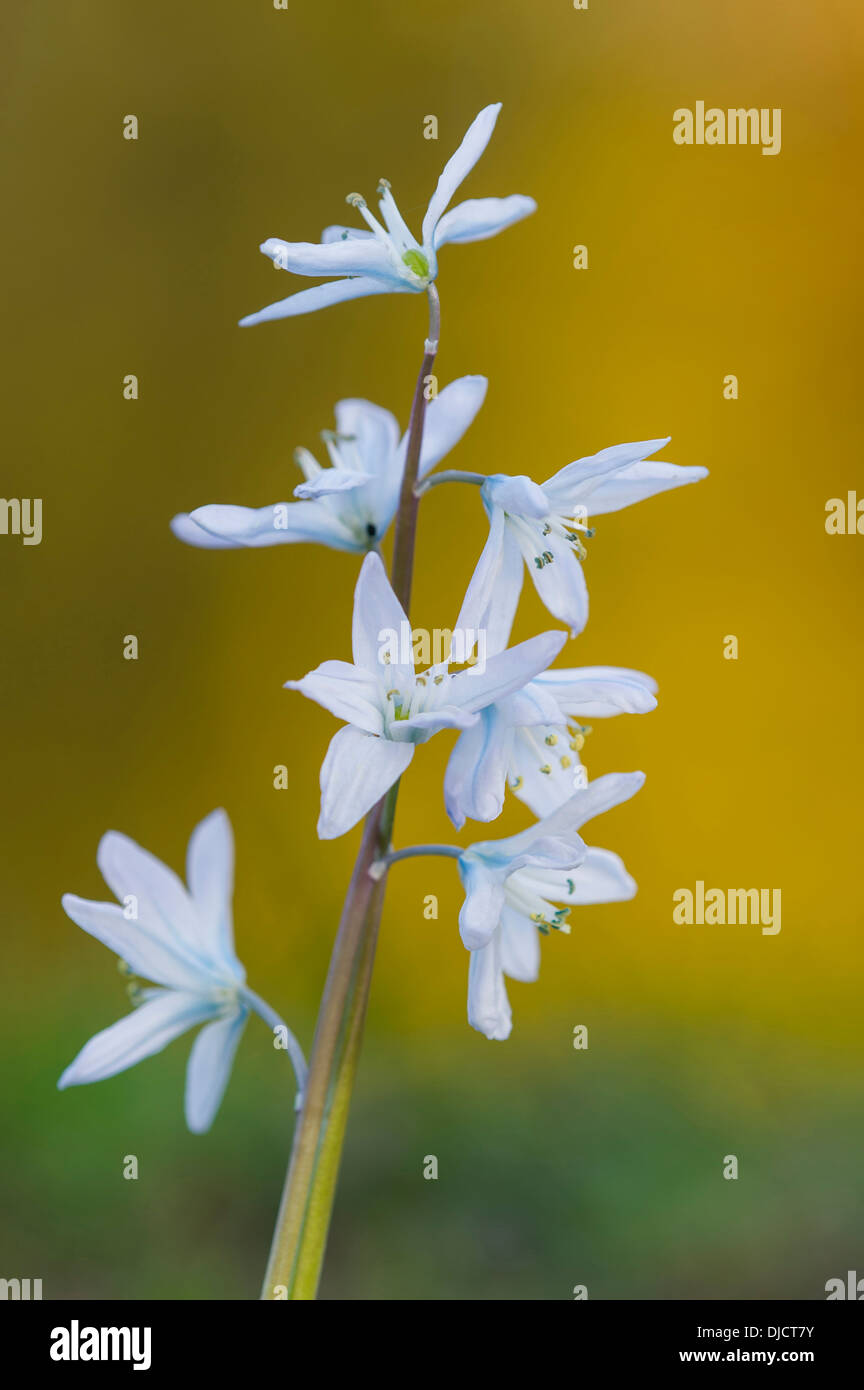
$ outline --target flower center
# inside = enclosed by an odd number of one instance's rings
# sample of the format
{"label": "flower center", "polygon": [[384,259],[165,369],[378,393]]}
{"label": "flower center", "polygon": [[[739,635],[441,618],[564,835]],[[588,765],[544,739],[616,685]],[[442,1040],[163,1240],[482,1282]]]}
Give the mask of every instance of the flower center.
{"label": "flower center", "polygon": [[554,536],[568,544],[579,560],[584,561],[587,557],[587,551],[582,538],[591,539],[595,532],[579,514],[569,517],[562,514],[552,514],[541,520],[505,512],[506,518],[516,533],[525,561],[532,561],[537,569],[542,569],[547,565],[553,563],[555,556],[545,543],[547,537]]}
{"label": "flower center", "polygon": [[346,201],[357,209],[374,235],[386,248],[395,273],[402,279],[407,281],[417,290],[425,289],[434,277],[428,256],[413,236],[404,220],[392,195],[389,182],[382,178],[378,184],[379,206],[384,226],[372,213],[361,194],[355,193],[348,195]]}
{"label": "flower center", "polygon": [[526,886],[518,870],[505,881],[505,895],[511,906],[521,915],[529,919],[544,936],[553,930],[569,930],[564,925],[570,912],[568,907],[556,908],[536,891]]}
{"label": "flower center", "polygon": [[403,253],[402,258],[403,263],[416,275],[421,278],[429,280],[429,269],[428,262],[424,254],[420,251],[412,249]]}

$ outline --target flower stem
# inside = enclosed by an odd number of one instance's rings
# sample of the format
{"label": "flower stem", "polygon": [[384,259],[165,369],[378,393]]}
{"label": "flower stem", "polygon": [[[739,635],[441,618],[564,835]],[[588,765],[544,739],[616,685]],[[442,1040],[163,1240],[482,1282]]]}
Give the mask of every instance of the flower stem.
{"label": "flower stem", "polygon": [[400,499],[397,515],[391,577],[392,587],[407,614],[409,608],[412,584],[418,501],[414,491],[418,473],[427,398],[427,379],[431,374],[437,352],[440,329],[440,306],[436,286],[430,283],[427,290],[429,302],[429,332],[425,345],[425,354],[417,381],[412,405]]}
{"label": "flower stem", "polygon": [[439,856],[459,858],[464,851],[460,847],[446,844],[433,843],[407,847],[399,850],[392,850],[386,854],[371,867],[370,872],[374,878],[381,878],[387,871],[391,865],[402,860],[415,857]]}
{"label": "flower stem", "polygon": [[415,492],[418,497],[431,488],[443,483],[463,483],[481,486],[488,481],[487,475],[457,470],[442,470],[415,484]]}
{"label": "flower stem", "polygon": [[[389,852],[398,790],[398,781],[367,815],[331,958],[312,1048],[303,1105],[296,1123],[293,1145],[262,1292],[262,1299],[312,1300],[316,1297],[328,1234],[352,1090],[359,1056],[386,882],[369,871]],[[401,494],[397,513],[391,584],[406,613],[410,602],[418,501],[413,489],[417,479],[425,415],[427,381],[437,353],[440,318],[437,290],[429,285],[429,332],[412,405]]]}

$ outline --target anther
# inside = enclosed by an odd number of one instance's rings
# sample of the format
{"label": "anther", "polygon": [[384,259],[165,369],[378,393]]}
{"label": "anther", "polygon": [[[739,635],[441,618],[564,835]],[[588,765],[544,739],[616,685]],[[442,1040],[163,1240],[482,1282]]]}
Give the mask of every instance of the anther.
{"label": "anther", "polygon": [[346,203],[359,209],[366,207],[366,200],[358,193],[350,193],[346,198]]}

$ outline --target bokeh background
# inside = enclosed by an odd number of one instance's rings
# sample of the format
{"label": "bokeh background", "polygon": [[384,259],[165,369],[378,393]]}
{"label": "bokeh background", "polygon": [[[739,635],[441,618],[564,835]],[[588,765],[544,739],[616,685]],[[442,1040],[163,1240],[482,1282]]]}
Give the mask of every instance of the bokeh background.
{"label": "bokeh background", "polygon": [[[42,1277],[45,1297],[257,1297],[291,1137],[287,1064],[253,1021],[212,1134],[189,1136],[180,1109],[187,1040],[113,1081],[57,1094],[56,1077],[87,1038],[126,1010],[115,962],[60,912],[62,891],[107,897],[94,861],[101,832],[121,828],[179,869],[191,827],[216,804],[229,809],[237,837],[236,933],[250,979],[308,1041],[357,836],[316,842],[317,772],[334,720],[280,686],[328,656],[347,656],[355,559],[310,547],[213,554],[182,547],[167,529],[171,514],[211,500],[261,505],[291,496],[295,445],[314,446],[340,396],[365,395],[406,418],[425,328],[423,300],[384,298],[241,332],[237,318],[299,287],[256,251],[267,235],[312,239],[384,174],[415,226],[444,163],[481,105],[504,101],[495,137],[463,196],[533,193],[539,213],[493,242],[443,251],[441,382],[475,371],[490,377],[488,401],[452,465],[544,476],[612,442],[672,434],[667,459],[710,467],[709,481],[601,520],[587,563],[592,619],[565,661],[634,665],[660,680],[659,710],[595,725],[584,755],[591,774],[644,767],[645,792],[592,827],[592,840],[620,851],[641,887],[634,903],[582,910],[569,937],[546,941],[540,983],[510,987],[516,1026],[508,1044],[491,1044],[467,1027],[456,874],[445,860],[403,864],[391,884],[322,1297],[357,1299],[566,1299],[583,1283],[592,1298],[823,1298],[825,1280],[861,1267],[862,1054],[860,600],[864,539],[824,533],[825,501],[860,485],[861,9],[850,0],[731,0],[727,5],[501,0],[297,4],[91,0],[85,8],[25,3],[6,11],[1,135],[10,194],[4,221],[4,495],[44,498],[42,546],[0,535],[3,728],[2,1276]],[[422,506],[414,622],[450,626],[486,532],[476,494],[441,488]],[[782,107],[783,152],[674,145],[672,111],[706,105]],[[782,889],[783,928],[674,926],[672,892],[695,884]],[[450,739],[423,748],[400,797],[397,842],[448,838],[440,787]],[[530,590],[520,611],[520,638],[548,623]],[[512,802],[495,834],[527,823]],[[124,1155],[138,1155],[140,1180],[123,1181]],[[140,399],[122,399],[125,374],[139,375]],[[574,244],[588,245],[589,270],[572,269]],[[724,1155],[738,1155],[739,1181],[722,1179]],[[139,661],[121,658],[127,633],[139,636]],[[121,138],[127,113],[141,122],[138,142]],[[723,400],[726,374],[739,376],[740,399]],[[439,1181],[422,1180],[427,1154],[439,1157]],[[291,788],[274,790],[273,766],[285,763]],[[438,115],[439,140],[423,140],[425,115]],[[723,660],[725,635],[739,637],[739,660]],[[439,920],[423,919],[427,893],[439,895]],[[589,1027],[588,1051],[570,1045],[578,1023]]]}

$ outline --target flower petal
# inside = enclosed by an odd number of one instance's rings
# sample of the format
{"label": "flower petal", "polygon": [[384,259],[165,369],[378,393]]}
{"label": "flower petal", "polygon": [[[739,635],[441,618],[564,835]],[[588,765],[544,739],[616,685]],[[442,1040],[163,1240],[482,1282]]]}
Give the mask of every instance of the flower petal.
{"label": "flower petal", "polygon": [[170,529],[177,538],[187,544],[202,548],[219,549],[236,548],[236,543],[232,541],[215,535],[202,528],[189,514],[181,513],[174,516],[170,522]]}
{"label": "flower petal", "polygon": [[487,655],[494,655],[507,647],[523,584],[524,570],[521,551],[501,509],[496,507],[491,513],[489,536],[475,568],[457,620],[457,629],[463,633],[485,633]]}
{"label": "flower petal", "polygon": [[108,1078],[163,1050],[169,1043],[186,1031],[218,1013],[223,1005],[199,994],[167,990],[158,992],[128,1015],[93,1037],[65,1070],[58,1081],[58,1089]]}
{"label": "flower petal", "polygon": [[446,243],[468,243],[491,237],[536,211],[537,205],[534,199],[523,195],[510,195],[504,198],[484,198],[464,201],[443,216],[437,226],[434,243],[436,250]]}
{"label": "flower petal", "polygon": [[239,321],[240,326],[251,326],[259,323],[278,320],[301,315],[331,306],[337,303],[377,294],[415,292],[416,288],[407,281],[381,279],[369,276],[358,276],[328,281],[299,292],[246,316]]}
{"label": "flower petal", "polygon": [[341,224],[331,224],[322,231],[321,241],[323,244],[343,240],[368,240],[373,238],[375,234],[371,230],[358,228]]}
{"label": "flower petal", "polygon": [[573,888],[561,901],[576,905],[623,901],[631,900],[637,892],[637,885],[619,856],[610,850],[589,846],[585,859],[573,874]]}
{"label": "flower petal", "polygon": [[439,179],[423,221],[422,236],[424,248],[434,249],[435,230],[455,192],[482,155],[490,139],[501,108],[501,103],[494,103],[485,107],[475,118],[458,148],[448,161]]}
{"label": "flower petal", "polygon": [[[632,798],[644,786],[645,776],[641,771],[626,774],[614,773],[605,775],[591,781],[588,787],[577,791],[566,803],[539,822],[534,828],[533,834],[547,836],[569,836],[581,830],[582,826],[604,812]],[[517,841],[521,849],[523,837],[533,832],[522,832],[510,841],[511,850]]]}
{"label": "flower petal", "polygon": [[649,675],[625,668],[607,667],[588,667],[550,670],[538,675],[534,684],[541,693],[553,698],[562,713],[575,717],[598,718],[609,717],[622,713],[644,713],[656,708],[656,683]]}
{"label": "flower petal", "polygon": [[486,945],[491,939],[498,925],[505,899],[504,885],[506,874],[505,869],[492,869],[478,856],[468,851],[457,860],[461,880],[465,889],[465,897],[459,916],[460,935],[467,949],[474,950]]}
{"label": "flower petal", "polygon": [[214,957],[224,961],[229,970],[243,980],[245,973],[235,953],[232,914],[234,874],[234,844],[231,823],[224,809],[216,809],[195,827],[188,845],[186,874],[189,891],[198,909],[198,915],[211,943]]}
{"label": "flower petal", "polygon": [[539,597],[552,616],[567,624],[573,638],[583,631],[588,619],[588,592],[581,564],[565,538],[550,533],[545,539],[546,552],[553,557],[539,568],[529,546],[523,546],[522,551],[531,580]]}
{"label": "flower petal", "polygon": [[[103,903],[84,899],[72,894],[64,894],[62,900],[63,909],[70,919],[126,962],[134,973],[142,978],[174,989],[195,991],[204,984],[218,984],[218,977],[202,961],[197,950],[157,919],[155,925],[151,914],[141,921],[141,903],[137,904],[138,917],[127,919],[123,908],[114,903]],[[134,891],[130,896],[137,899]]]}
{"label": "flower petal", "polygon": [[188,1127],[192,1133],[203,1133],[210,1129],[226,1089],[237,1048],[248,1018],[248,1008],[240,1007],[236,1012],[210,1023],[200,1031],[194,1042],[187,1065],[185,1095],[185,1113]]}
{"label": "flower petal", "polygon": [[593,455],[575,461],[565,466],[542,485],[553,510],[568,515],[573,507],[590,497],[602,479],[634,464],[665,447],[670,441],[671,436],[607,447]]}
{"label": "flower petal", "polygon": [[353,471],[346,468],[331,468],[324,469],[314,478],[296,486],[294,490],[294,497],[305,500],[313,500],[319,497],[332,495],[355,490],[370,481],[371,475],[365,472]]}
{"label": "flower petal", "polygon": [[413,656],[406,662],[384,660],[391,639],[396,641],[401,657],[402,635],[411,632],[410,623],[390,584],[381,557],[375,553],[368,553],[364,559],[355,589],[352,625],[352,646],[355,665],[379,677],[389,673],[388,678],[405,693],[414,680]]}
{"label": "flower petal", "polygon": [[208,548],[236,548],[259,547],[289,543],[311,542],[320,543],[336,549],[357,552],[363,548],[353,533],[344,526],[335,513],[311,501],[282,502],[257,509],[228,504],[208,504],[174,518],[170,526],[174,534],[187,543]]}
{"label": "flower petal", "polygon": [[320,839],[334,839],[347,832],[366,814],[400,777],[413,757],[414,744],[393,742],[347,726],[339,731],[331,741],[321,769],[321,812],[318,824],[318,834]]}
{"label": "flower petal", "polygon": [[351,437],[362,467],[369,476],[369,481],[355,500],[372,518],[378,541],[384,535],[395,513],[400,494],[403,463],[399,450],[399,425],[392,413],[374,403],[359,398],[350,398],[338,402],[335,408],[337,430],[340,435]]}
{"label": "flower petal", "polygon": [[498,474],[489,476],[482,488],[484,499],[490,506],[499,507],[505,512],[538,520],[542,520],[550,514],[549,500],[544,488],[525,475],[514,475]]}
{"label": "flower petal", "polygon": [[[425,477],[458,443],[470,427],[484,402],[488,386],[488,379],[479,375],[462,377],[450,383],[427,404],[418,473],[419,478]],[[404,449],[407,444],[407,433],[402,441],[404,462]]]}
{"label": "flower petal", "polygon": [[600,481],[597,487],[591,491],[588,505],[592,516],[614,512],[659,493],[699,481],[708,476],[708,469],[696,466],[685,467],[663,462],[646,460],[629,466]]}
{"label": "flower petal", "polygon": [[486,947],[472,951],[469,966],[468,1001],[468,1020],[471,1026],[491,1040],[507,1040],[512,1029],[512,1012],[507,995],[502,968],[499,932]]}
{"label": "flower petal", "polygon": [[396,741],[404,741],[405,737],[418,732],[424,736],[420,739],[413,742],[424,742],[435,733],[445,729],[468,730],[478,723],[479,716],[455,705],[443,705],[433,710],[419,713],[404,719],[392,722],[389,732],[390,737]]}
{"label": "flower petal", "polygon": [[131,894],[137,901],[137,920],[140,928],[159,938],[173,948],[178,939],[192,954],[212,967],[218,965],[196,906],[182,881],[169,867],[128,837],[117,832],[108,832],[102,837],[97,852],[97,863],[107,884],[122,904]]}
{"label": "flower petal", "polygon": [[460,735],[451,753],[444,778],[444,795],[447,812],[456,829],[461,829],[467,818],[485,822],[496,819],[502,809],[505,793],[506,774],[514,735],[513,729],[502,717],[496,706],[483,711],[477,723]]}
{"label": "flower petal", "polygon": [[298,691],[344,721],[372,734],[382,734],[384,727],[384,720],[380,705],[380,684],[377,678],[361,668],[342,661],[328,660],[299,680],[286,682],[284,688]]}
{"label": "flower petal", "polygon": [[375,236],[368,238],[339,238],[324,243],[288,242],[278,238],[268,238],[260,247],[261,252],[272,260],[277,267],[295,274],[310,276],[373,276],[386,279],[395,278],[392,263],[383,243]]}
{"label": "flower petal", "polygon": [[523,982],[535,982],[539,976],[540,960],[540,934],[535,925],[527,921],[509,905],[504,906],[500,931],[500,962],[504,974],[515,980]]}
{"label": "flower petal", "polygon": [[525,686],[541,671],[545,670],[560,652],[567,639],[567,633],[550,630],[496,654],[486,660],[484,670],[479,666],[469,667],[455,675],[451,680],[449,698],[451,703],[469,711],[477,712]]}
{"label": "flower petal", "polygon": [[570,798],[579,785],[576,778],[580,763],[578,753],[570,748],[570,732],[566,725],[556,724],[524,726],[516,730],[509,769],[509,785],[514,794],[539,817],[546,816]]}
{"label": "flower petal", "polygon": [[[484,630],[494,590],[504,558],[502,552],[505,533],[505,519],[502,511],[495,507],[490,516],[490,526],[486,542],[475,567],[457,619],[456,627],[460,632]],[[522,568],[521,555],[517,550],[515,558],[519,566],[520,576]],[[509,564],[513,564],[512,547],[507,557]]]}

